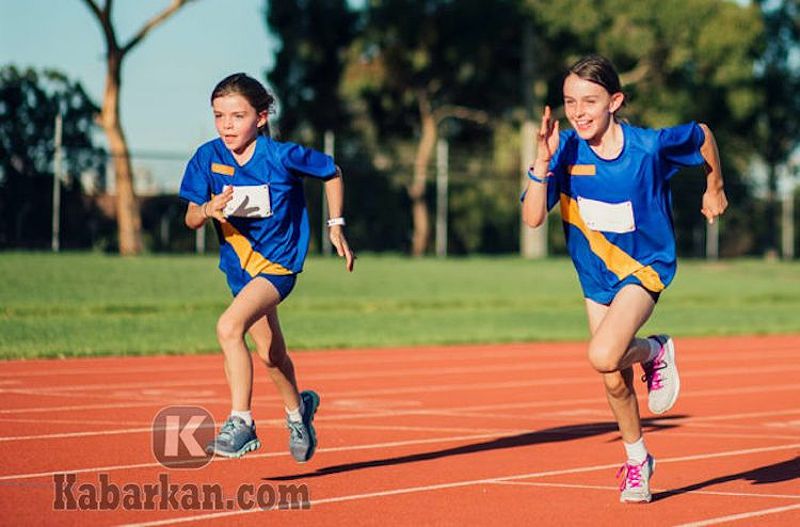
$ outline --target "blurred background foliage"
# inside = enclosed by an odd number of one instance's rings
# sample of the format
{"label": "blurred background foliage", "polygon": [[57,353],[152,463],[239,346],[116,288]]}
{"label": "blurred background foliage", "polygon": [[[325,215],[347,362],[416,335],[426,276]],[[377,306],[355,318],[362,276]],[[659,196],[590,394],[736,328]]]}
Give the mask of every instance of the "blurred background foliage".
{"label": "blurred background foliage", "polygon": [[[758,255],[775,252],[780,242],[780,188],[796,199],[796,161],[800,107],[800,15],[797,0],[742,1],[706,0],[638,1],[610,0],[365,0],[291,0],[265,3],[264,24],[281,44],[265,80],[280,101],[271,125],[273,136],[324,149],[326,131],[334,140],[335,157],[346,175],[348,230],[354,246],[362,251],[431,253],[437,140],[446,140],[449,146],[448,254],[519,252],[519,199],[524,163],[522,128],[526,121],[535,121],[546,103],[563,119],[561,85],[564,70],[581,55],[596,52],[607,56],[619,67],[628,101],[622,116],[637,126],[664,127],[692,120],[707,122],[715,132],[723,159],[730,208],[721,225],[721,256]],[[85,173],[102,173],[109,160],[94,141],[96,105],[66,73],[23,71],[7,66],[0,73],[0,248],[50,246],[49,216],[32,212],[49,207],[53,173],[53,116],[60,107],[65,114],[65,157],[70,177],[65,184],[66,224],[62,227],[63,247],[113,250],[116,246],[113,216],[104,205],[102,183],[88,193]],[[194,249],[194,234],[182,228],[183,207],[174,196],[141,198],[145,245],[152,251],[185,251]],[[688,170],[672,180],[679,254],[703,256],[705,227],[698,209],[704,183],[702,171]],[[314,233],[312,251],[320,250],[321,186],[310,185],[307,192]],[[563,254],[559,222],[550,222],[549,251]]]}

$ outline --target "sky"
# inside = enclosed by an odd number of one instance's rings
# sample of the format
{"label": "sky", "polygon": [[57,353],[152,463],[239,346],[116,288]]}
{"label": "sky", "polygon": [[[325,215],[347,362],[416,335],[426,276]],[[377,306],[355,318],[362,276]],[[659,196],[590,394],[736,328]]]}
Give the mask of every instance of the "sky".
{"label": "sky", "polygon": [[[199,145],[216,136],[208,98],[216,83],[230,73],[242,71],[263,81],[278,47],[276,40],[268,35],[264,13],[266,0],[194,0],[149,33],[126,57],[123,63],[121,102],[122,124],[133,155],[165,152],[175,159],[158,161],[147,156],[134,158],[134,165],[149,170],[158,186],[165,190],[174,190],[178,186],[186,161]],[[105,45],[99,24],[82,0],[0,0],[0,66],[11,64],[21,68],[55,68],[65,73],[72,80],[78,80],[98,105],[102,99],[105,71]],[[170,4],[169,0],[116,0],[112,14],[119,42],[126,42],[151,17]],[[99,133],[100,144],[104,144],[104,137]]]}

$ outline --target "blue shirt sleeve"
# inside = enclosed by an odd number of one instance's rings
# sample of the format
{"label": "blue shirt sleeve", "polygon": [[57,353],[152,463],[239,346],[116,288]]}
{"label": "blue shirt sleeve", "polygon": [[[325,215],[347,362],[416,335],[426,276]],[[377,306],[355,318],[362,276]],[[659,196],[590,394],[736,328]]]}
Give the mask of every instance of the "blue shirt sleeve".
{"label": "blue shirt sleeve", "polygon": [[687,124],[661,129],[658,136],[660,157],[670,165],[678,167],[695,166],[703,164],[704,160],[700,152],[701,147],[705,140],[705,134],[697,123],[693,122]]}
{"label": "blue shirt sleeve", "polygon": [[318,151],[293,143],[285,143],[280,153],[280,158],[283,165],[289,171],[298,175],[303,175],[323,179],[329,179],[336,175],[336,168],[332,157]]}
{"label": "blue shirt sleeve", "polygon": [[560,199],[563,177],[565,171],[562,165],[556,161],[557,157],[551,158],[550,170],[552,173],[548,181],[547,196],[547,208],[549,212],[555,205],[559,203]]}
{"label": "blue shirt sleeve", "polygon": [[180,198],[199,205],[205,203],[210,198],[211,192],[211,188],[208,171],[208,164],[204,165],[200,160],[199,152],[196,152],[187,164],[180,187],[179,194]]}

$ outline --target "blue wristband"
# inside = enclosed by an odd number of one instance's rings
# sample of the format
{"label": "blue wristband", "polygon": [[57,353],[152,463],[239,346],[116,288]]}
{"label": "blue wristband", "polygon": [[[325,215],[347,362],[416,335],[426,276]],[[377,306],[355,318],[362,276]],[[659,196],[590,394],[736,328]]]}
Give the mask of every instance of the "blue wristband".
{"label": "blue wristband", "polygon": [[549,178],[552,174],[552,172],[548,172],[548,173],[544,178],[540,178],[538,177],[534,174],[532,169],[528,169],[527,174],[528,178],[535,182],[540,183],[546,183]]}

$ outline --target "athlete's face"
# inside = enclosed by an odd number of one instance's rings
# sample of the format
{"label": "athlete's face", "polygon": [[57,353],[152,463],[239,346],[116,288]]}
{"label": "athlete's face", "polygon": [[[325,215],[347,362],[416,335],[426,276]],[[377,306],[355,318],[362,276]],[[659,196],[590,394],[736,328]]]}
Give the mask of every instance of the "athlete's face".
{"label": "athlete's face", "polygon": [[614,112],[618,110],[622,104],[624,97],[622,93],[611,94],[601,85],[581,78],[574,74],[570,74],[564,81],[563,91],[566,116],[580,137],[592,144],[598,144],[609,127]]}
{"label": "athlete's face", "polygon": [[212,102],[212,105],[216,128],[227,148],[236,153],[242,153],[253,141],[259,133],[259,128],[267,123],[267,111],[259,113],[242,95],[232,94],[215,98]]}

